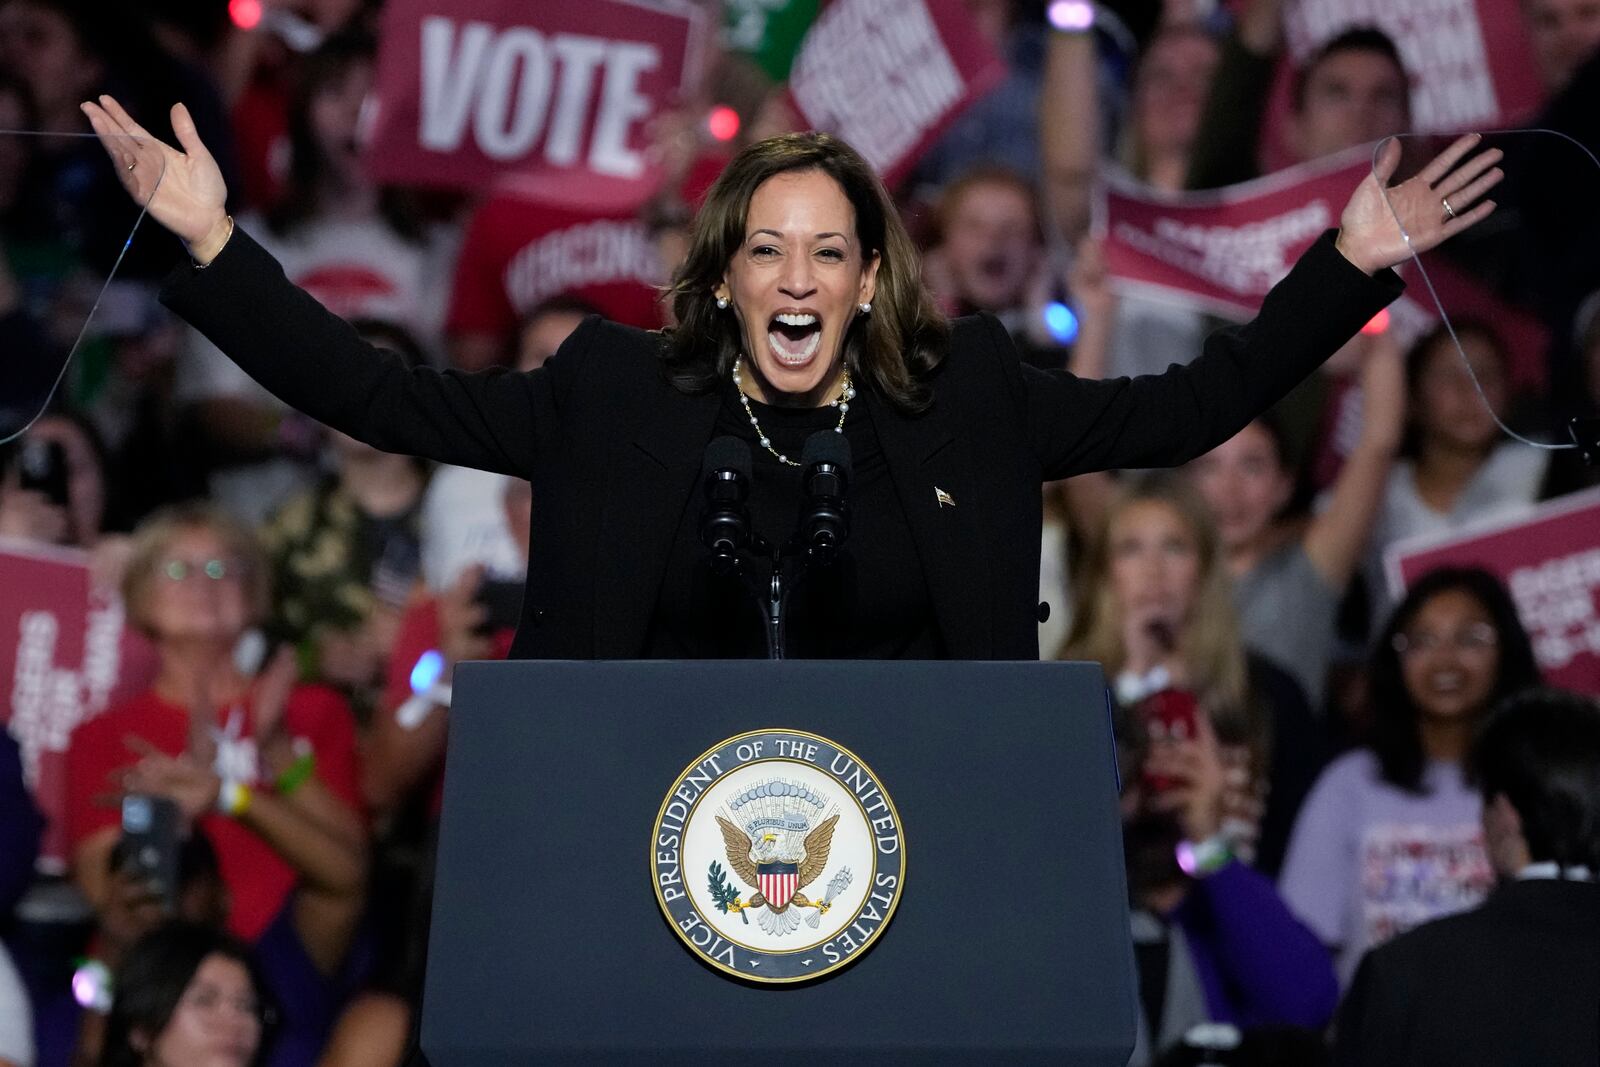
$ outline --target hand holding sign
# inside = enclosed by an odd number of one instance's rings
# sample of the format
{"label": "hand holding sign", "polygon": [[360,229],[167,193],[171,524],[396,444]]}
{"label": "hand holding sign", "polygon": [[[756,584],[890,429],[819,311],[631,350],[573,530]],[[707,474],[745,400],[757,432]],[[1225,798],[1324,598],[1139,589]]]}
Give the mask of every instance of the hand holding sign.
{"label": "hand holding sign", "polygon": [[1504,175],[1495,165],[1503,155],[1497,148],[1469,156],[1482,138],[1474,133],[1457,139],[1413,177],[1392,188],[1387,184],[1400,164],[1402,152],[1397,138],[1386,139],[1378,150],[1372,171],[1360,184],[1342,212],[1337,247],[1346,258],[1368,274],[1395,265],[1436,246],[1487,217],[1494,209],[1494,201],[1480,200]]}
{"label": "hand holding sign", "polygon": [[124,187],[138,202],[147,203],[150,215],[186,243],[197,262],[206,263],[220,251],[232,227],[225,210],[226,188],[219,166],[201,141],[189,113],[181,103],[173,105],[171,121],[183,150],[179,152],[146,132],[114,98],[103,94],[97,103],[88,101],[80,105],[117,169]]}

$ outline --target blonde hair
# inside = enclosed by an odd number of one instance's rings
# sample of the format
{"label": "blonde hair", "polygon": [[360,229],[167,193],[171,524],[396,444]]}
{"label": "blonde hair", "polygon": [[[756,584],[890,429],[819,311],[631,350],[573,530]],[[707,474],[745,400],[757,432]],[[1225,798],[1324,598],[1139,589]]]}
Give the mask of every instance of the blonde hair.
{"label": "blonde hair", "polygon": [[154,587],[160,577],[159,566],[175,540],[183,533],[199,530],[213,534],[241,564],[241,576],[251,623],[264,619],[270,608],[270,591],[265,554],[254,531],[214,505],[203,503],[187,503],[160,509],[145,520],[133,532],[130,554],[121,589],[128,622],[148,636],[156,637],[148,619],[148,608]]}
{"label": "blonde hair", "polygon": [[1165,471],[1143,476],[1123,486],[1107,508],[1089,542],[1088,550],[1072,576],[1075,609],[1072,626],[1057,658],[1100,661],[1109,677],[1121,672],[1126,663],[1121,610],[1110,578],[1113,529],[1125,514],[1137,504],[1163,504],[1178,516],[1194,542],[1199,564],[1196,593],[1178,638],[1178,650],[1188,671],[1190,685],[1224,741],[1241,742],[1259,736],[1260,728],[1250,707],[1247,667],[1228,575],[1221,556],[1220,539],[1202,500],[1184,478]]}

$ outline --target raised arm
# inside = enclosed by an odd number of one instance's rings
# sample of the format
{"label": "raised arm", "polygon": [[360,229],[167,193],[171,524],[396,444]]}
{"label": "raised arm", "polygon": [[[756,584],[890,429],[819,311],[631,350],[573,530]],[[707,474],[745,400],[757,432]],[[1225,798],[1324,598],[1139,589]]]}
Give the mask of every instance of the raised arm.
{"label": "raised arm", "polygon": [[1245,181],[1257,176],[1260,138],[1276,61],[1281,48],[1283,0],[1251,0],[1240,16],[1234,31],[1223,41],[1220,60],[1211,83],[1190,160],[1186,186],[1192,189],[1210,189]]}
{"label": "raised arm", "polygon": [[1385,492],[1389,474],[1401,444],[1407,401],[1404,356],[1388,333],[1361,339],[1368,342],[1360,374],[1361,422],[1359,438],[1333,484],[1327,506],[1312,520],[1303,538],[1306,554],[1331,589],[1343,589],[1360,561]]}
{"label": "raised arm", "polygon": [[[406,368],[399,358],[363,342],[349,325],[289,281],[275,261],[244,232],[237,232],[224,209],[226,190],[221,174],[182,104],[173,107],[172,120],[182,151],[164,144],[145,131],[114,99],[106,96],[82,106],[129,192],[187,246],[196,266],[170,280],[161,298],[257,380],[293,408],[379,449],[526,477],[535,464],[540,439],[556,432],[556,395],[563,362],[558,360],[531,374],[492,371],[477,375]],[[583,329],[569,343],[583,344]]]}
{"label": "raised arm", "polygon": [[1093,34],[1052,31],[1048,39],[1044,77],[1039,100],[1039,128],[1045,175],[1045,200],[1053,224],[1060,237],[1071,243],[1078,240],[1089,227],[1091,191],[1099,157],[1100,126],[1095,44]]}
{"label": "raised arm", "polygon": [[[1462,137],[1414,177],[1395,187],[1386,186],[1399,162],[1400,146],[1391,140],[1374,171],[1359,186],[1344,209],[1338,234],[1322,237],[1267,296],[1255,321],[1218,331],[1208,338],[1202,355],[1187,366],[1174,366],[1162,375],[1095,381],[1024,368],[1030,435],[1047,481],[1100,469],[1176,466],[1199,456],[1232,436],[1306,377],[1401,291],[1399,278],[1387,270],[1416,251],[1426,251],[1487,216],[1495,205],[1481,197],[1500,180],[1497,149],[1468,157],[1480,138]],[[1440,203],[1448,197],[1455,215],[1447,216]]]}

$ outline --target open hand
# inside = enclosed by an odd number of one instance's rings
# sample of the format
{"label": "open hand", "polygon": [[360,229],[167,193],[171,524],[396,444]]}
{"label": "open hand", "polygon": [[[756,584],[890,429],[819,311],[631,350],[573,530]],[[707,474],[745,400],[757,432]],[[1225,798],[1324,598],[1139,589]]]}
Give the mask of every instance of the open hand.
{"label": "open hand", "polygon": [[98,102],[86,102],[80,105],[111,159],[125,188],[138,203],[147,204],[150,215],[186,243],[195,259],[205,264],[219,251],[230,230],[225,207],[227,189],[219,167],[201,141],[189,112],[181,103],[173,106],[170,120],[183,151],[165,145],[140,126],[112,96],[101,95]]}
{"label": "open hand", "polygon": [[1361,182],[1342,212],[1337,247],[1355,265],[1369,274],[1405,261],[1413,253],[1423,253],[1487,217],[1495,209],[1494,201],[1480,199],[1505,176],[1496,165],[1504,154],[1497,148],[1469,156],[1481,140],[1481,135],[1469,134],[1457,139],[1411,178],[1395,187],[1387,185],[1403,155],[1398,138],[1391,138],[1383,145],[1372,173]]}

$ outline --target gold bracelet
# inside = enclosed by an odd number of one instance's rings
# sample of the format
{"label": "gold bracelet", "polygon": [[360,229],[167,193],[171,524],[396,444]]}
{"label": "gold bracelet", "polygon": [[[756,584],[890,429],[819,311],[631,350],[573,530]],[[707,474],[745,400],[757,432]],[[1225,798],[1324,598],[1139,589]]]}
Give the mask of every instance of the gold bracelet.
{"label": "gold bracelet", "polygon": [[191,251],[191,261],[195,270],[202,270],[209,266],[227,245],[233,236],[235,225],[233,215],[226,215],[228,230],[223,243],[211,260],[203,264],[194,259]]}

